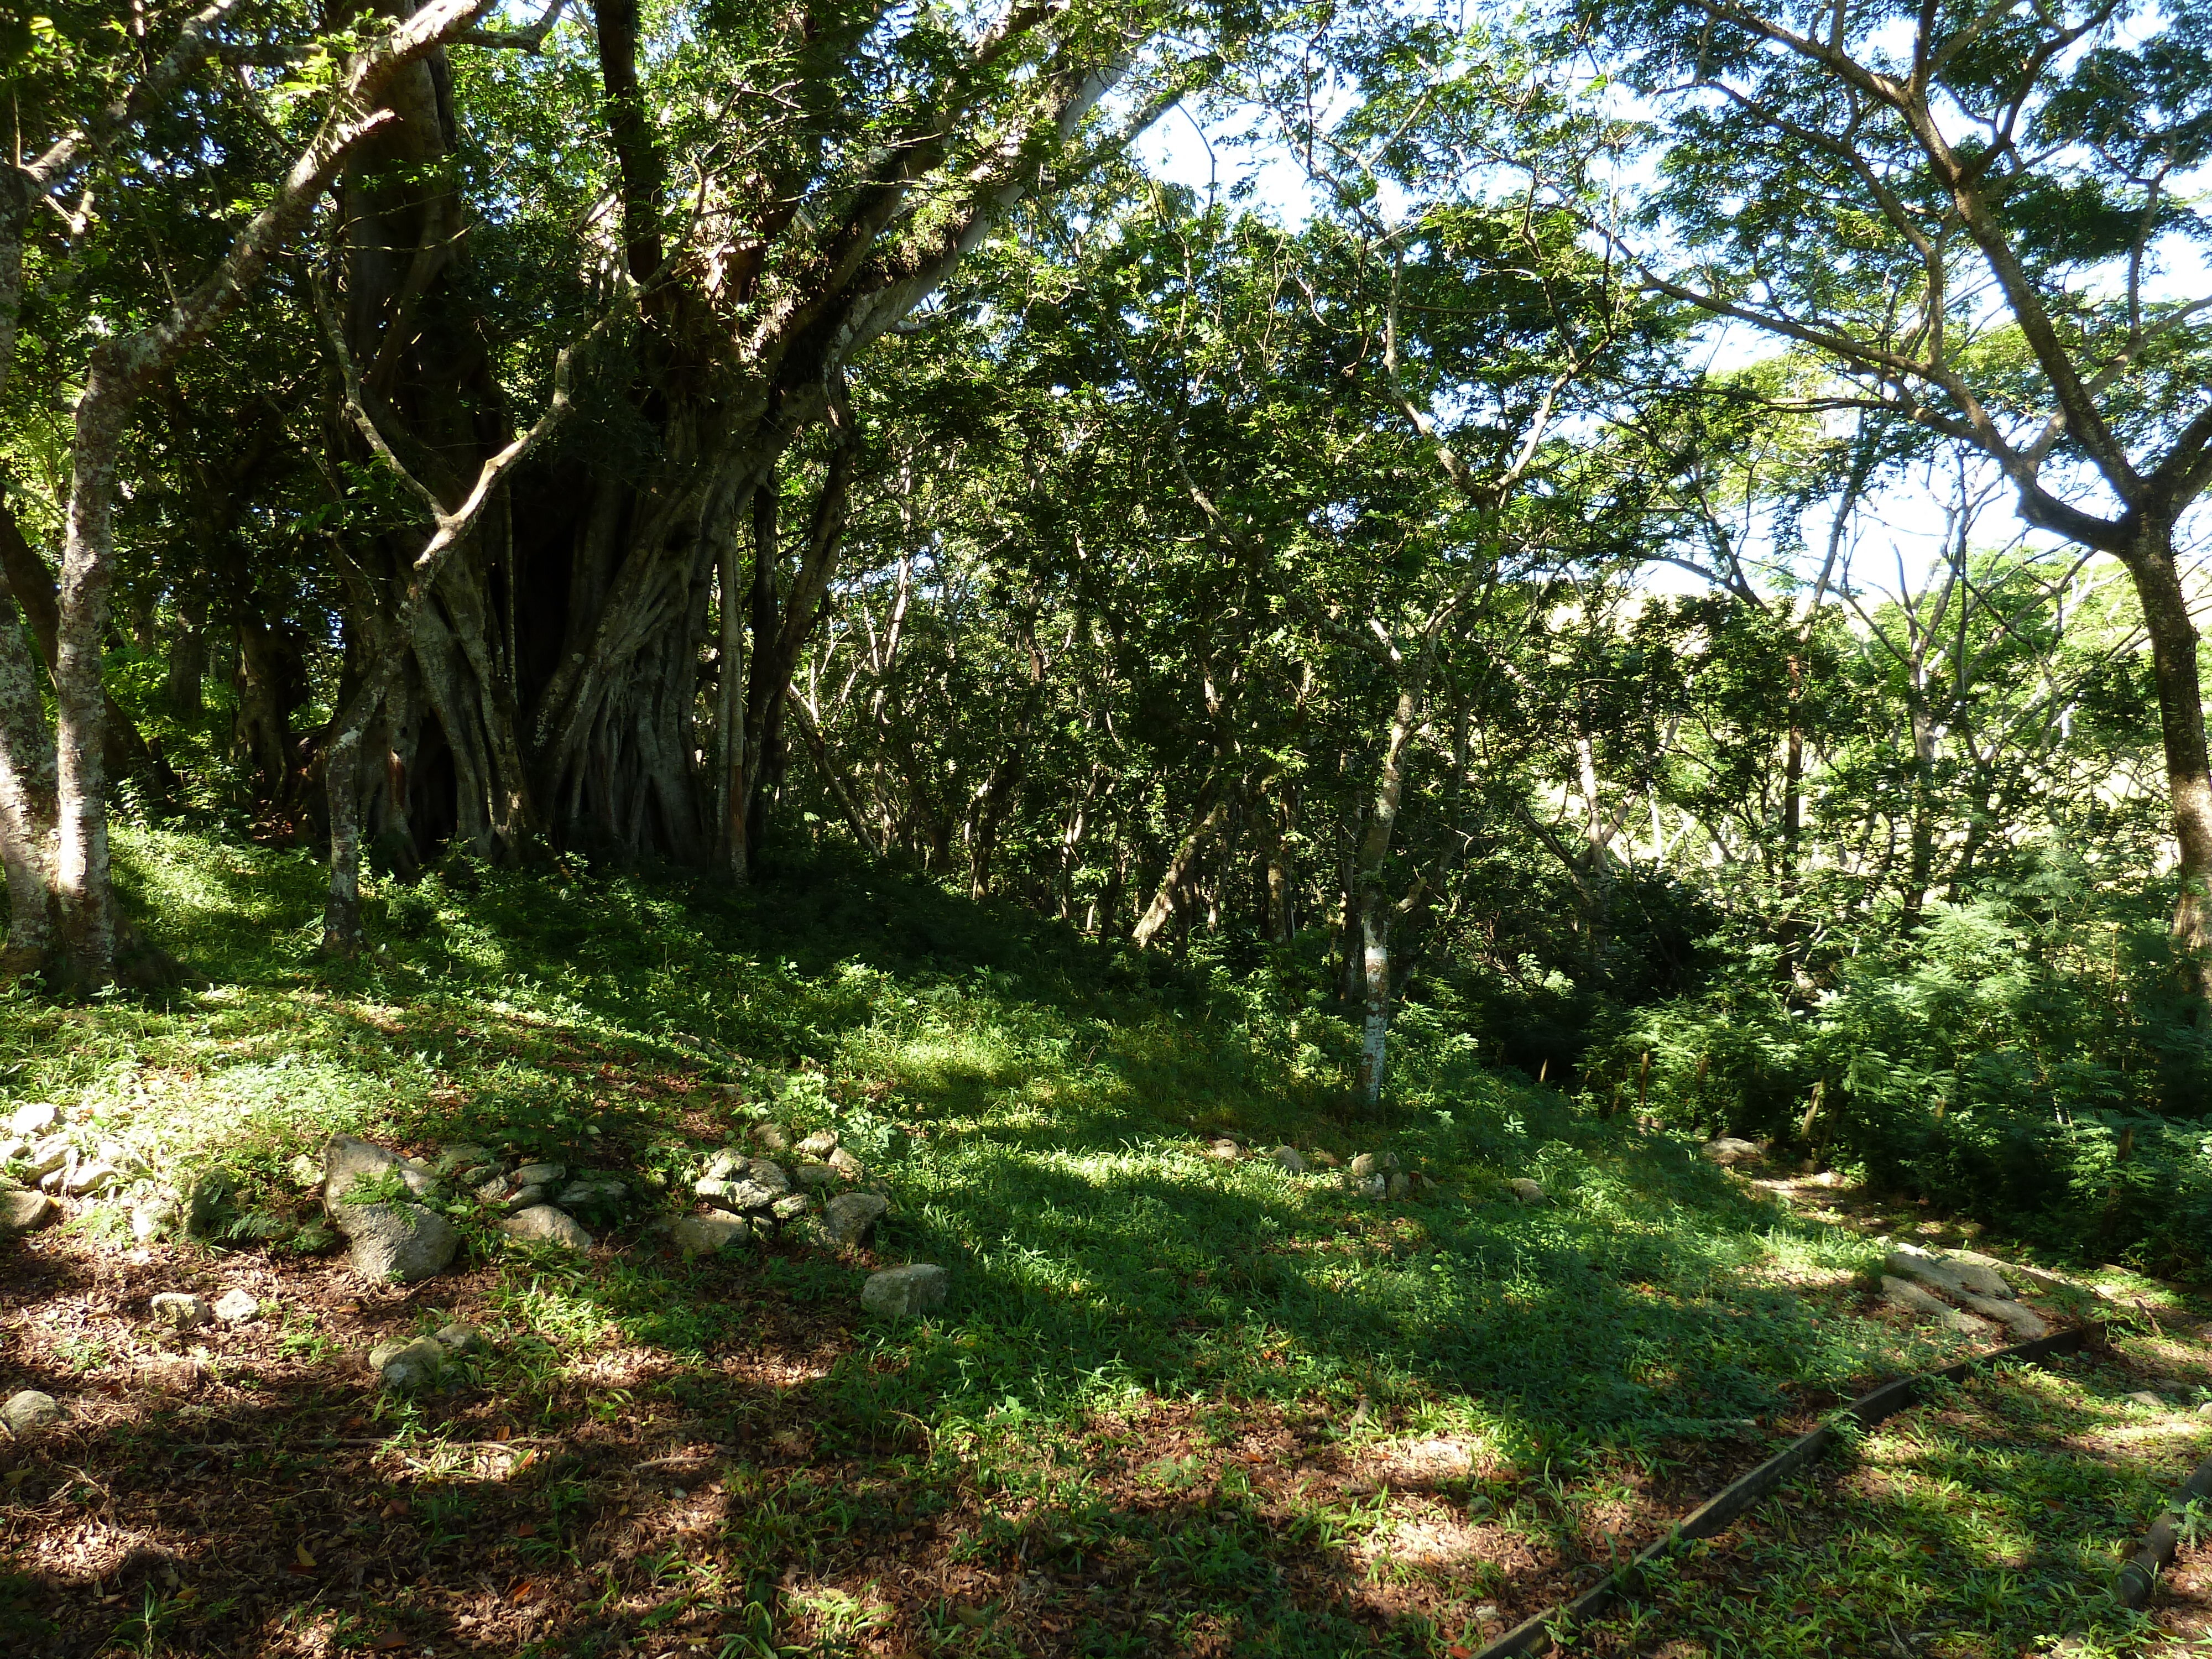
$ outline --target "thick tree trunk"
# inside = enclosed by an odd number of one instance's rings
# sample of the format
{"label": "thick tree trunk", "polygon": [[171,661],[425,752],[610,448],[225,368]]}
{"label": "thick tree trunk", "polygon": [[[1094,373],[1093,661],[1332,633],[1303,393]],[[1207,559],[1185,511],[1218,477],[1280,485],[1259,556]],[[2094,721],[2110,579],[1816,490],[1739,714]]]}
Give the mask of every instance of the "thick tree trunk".
{"label": "thick tree trunk", "polygon": [[179,597],[176,631],[169,642],[164,671],[163,699],[167,708],[179,719],[196,721],[204,714],[204,682],[207,656],[205,631],[207,605],[205,592],[196,590]]}
{"label": "thick tree trunk", "polygon": [[2126,559],[2141,605],[2151,647],[2176,842],[2178,889],[2169,930],[2187,982],[2212,1018],[2212,763],[2209,763],[2197,653],[2197,635],[2172,550],[2170,527],[2159,524],[2144,529]]}

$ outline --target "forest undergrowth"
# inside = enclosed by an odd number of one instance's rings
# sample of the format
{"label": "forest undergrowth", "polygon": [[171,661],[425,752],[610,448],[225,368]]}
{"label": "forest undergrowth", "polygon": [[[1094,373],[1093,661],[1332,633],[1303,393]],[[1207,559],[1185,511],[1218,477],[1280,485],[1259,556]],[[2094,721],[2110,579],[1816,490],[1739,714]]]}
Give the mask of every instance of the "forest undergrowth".
{"label": "forest undergrowth", "polygon": [[[874,869],[795,867],[747,890],[562,866],[525,873],[450,864],[416,885],[370,888],[377,951],[349,964],[316,953],[320,869],[307,856],[142,830],[124,847],[131,886],[198,988],[67,1005],[21,999],[0,1013],[8,1105],[44,1100],[158,1170],[223,1174],[213,1242],[135,1243],[124,1207],[95,1201],[4,1248],[0,1393],[36,1387],[64,1403],[62,1430],[0,1448],[0,1646],[21,1654],[521,1654],[1470,1653],[1506,1626],[1569,1595],[1841,1401],[1960,1351],[1877,1309],[1872,1231],[1804,1214],[1698,1157],[1694,1139],[1480,1067],[1468,1044],[1407,1022],[1394,1103],[1352,1106],[1340,1082],[1352,1032],[1283,974],[1172,964]],[[1603,1651],[1874,1652],[1893,1626],[1914,1653],[1992,1656],[2071,1633],[2098,1652],[2150,1652],[2183,1638],[2103,1595],[2112,1565],[2197,1455],[2212,1376],[2185,1297],[2114,1268],[2117,1346],[2012,1396],[2019,1455],[1891,1453],[1879,1437],[1823,1472],[1821,1549],[1735,1553],[1721,1592],[1689,1571],[1657,1609],[1589,1635]],[[635,1174],[648,1202],[606,1218],[590,1255],[513,1247],[479,1221],[453,1272],[404,1288],[356,1280],[334,1250],[301,1162],[341,1130],[420,1153],[461,1139]],[[648,1225],[687,1204],[686,1170],[766,1114],[796,1132],[835,1127],[894,1203],[871,1247],[836,1253],[788,1239],[686,1264]],[[489,1349],[453,1388],[415,1396],[376,1389],[367,1348],[459,1317],[478,1323]],[[1218,1137],[1335,1156],[1386,1150],[1437,1183],[1425,1195],[1378,1204],[1332,1174],[1207,1156]],[[896,1324],[860,1313],[866,1271],[912,1260],[951,1269],[942,1314]],[[258,1319],[179,1334],[149,1318],[153,1293],[234,1288],[260,1298]],[[1926,1593],[1839,1595],[1899,1559]],[[2149,1383],[2167,1409],[2124,1403]]]}

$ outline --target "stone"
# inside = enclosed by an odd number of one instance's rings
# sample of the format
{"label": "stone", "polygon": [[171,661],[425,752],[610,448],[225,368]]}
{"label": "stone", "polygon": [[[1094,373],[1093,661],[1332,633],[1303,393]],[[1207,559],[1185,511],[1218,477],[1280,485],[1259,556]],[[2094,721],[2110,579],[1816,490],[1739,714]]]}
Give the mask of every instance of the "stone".
{"label": "stone", "polygon": [[737,1171],[746,1160],[744,1153],[732,1149],[725,1149],[710,1158],[702,1172],[704,1178],[719,1180],[726,1179]]}
{"label": "stone", "polygon": [[2208,1401],[2198,1406],[2196,1409],[2196,1414],[2201,1417],[2212,1418],[2212,1401]]}
{"label": "stone", "polygon": [[791,1137],[782,1127],[772,1122],[763,1122],[754,1127],[751,1135],[755,1144],[769,1153],[786,1153],[792,1150]]}
{"label": "stone", "polygon": [[2165,1410],[2168,1402],[2154,1391],[2141,1390],[2130,1393],[2124,1396],[2126,1401],[2148,1409]]}
{"label": "stone", "polygon": [[1411,1178],[1405,1173],[1392,1173],[1386,1177],[1386,1196],[1392,1200],[1404,1199],[1411,1190]]}
{"label": "stone", "polygon": [[750,1225],[742,1218],[726,1215],[687,1215],[678,1219],[670,1229],[669,1238],[686,1258],[711,1255],[728,1246],[746,1242],[750,1237]]}
{"label": "stone", "polygon": [[1441,1190],[1439,1183],[1423,1173],[1416,1171],[1412,1174],[1409,1178],[1413,1193],[1417,1197],[1429,1197]]}
{"label": "stone", "polygon": [[836,1150],[839,1144],[839,1137],[836,1133],[824,1130],[811,1134],[799,1142],[793,1150],[800,1155],[817,1160],[826,1160],[830,1153]]}
{"label": "stone", "polygon": [[594,1243],[590,1234],[566,1212],[550,1205],[539,1204],[523,1210],[498,1224],[500,1231],[520,1242],[545,1243],[578,1250],[588,1250]]}
{"label": "stone", "polygon": [[72,1149],[67,1137],[54,1135],[40,1141],[32,1147],[26,1158],[27,1174],[33,1178],[40,1178],[64,1170],[69,1160]]}
{"label": "stone", "polygon": [[829,1168],[844,1181],[856,1183],[865,1179],[867,1173],[865,1164],[848,1150],[840,1147],[832,1151],[827,1161]]}
{"label": "stone", "polygon": [[34,1389],[24,1389],[10,1396],[0,1408],[0,1420],[15,1437],[24,1437],[61,1421],[64,1414],[61,1407],[52,1396]]}
{"label": "stone", "polygon": [[1993,1328],[1989,1323],[1950,1306],[1915,1282],[1885,1273],[1881,1280],[1884,1302],[1923,1320],[1933,1319],[1959,1334],[1977,1337],[1988,1335]]}
{"label": "stone", "polygon": [[481,1352],[486,1346],[478,1330],[471,1322],[456,1321],[448,1323],[435,1333],[434,1340],[450,1353],[463,1355]]}
{"label": "stone", "polygon": [[261,1304],[252,1294],[241,1288],[234,1288],[227,1291],[215,1302],[213,1311],[217,1318],[226,1323],[241,1323],[256,1318],[261,1311]]}
{"label": "stone", "polygon": [[27,1232],[47,1224],[57,1214],[57,1207],[50,1198],[40,1192],[11,1189],[0,1190],[0,1236]]}
{"label": "stone", "polygon": [[941,1307],[948,1296],[950,1276],[945,1268],[933,1264],[918,1263],[882,1270],[870,1274],[860,1291],[861,1306],[868,1311],[892,1317],[910,1316]]}
{"label": "stone", "polygon": [[1546,1201],[1547,1194],[1540,1183],[1532,1179],[1522,1177],[1508,1182],[1508,1189],[1519,1202],[1525,1204],[1539,1204]]}
{"label": "stone", "polygon": [[788,1223],[805,1215],[812,1207],[812,1200],[804,1194],[793,1194],[776,1199],[769,1207],[770,1212],[777,1223]]}
{"label": "stone", "polygon": [[789,1192],[790,1182],[783,1168],[771,1160],[749,1159],[725,1182],[695,1183],[695,1189],[724,1208],[742,1212],[768,1209]]}
{"label": "stone", "polygon": [[403,1390],[422,1387],[435,1382],[446,1364],[447,1352],[443,1346],[433,1338],[420,1337],[408,1340],[385,1342],[370,1350],[368,1367],[386,1388]]}
{"label": "stone", "polygon": [[1218,1161],[1232,1163],[1239,1160],[1243,1154],[1237,1142],[1228,1138],[1221,1138],[1212,1142],[1206,1149],[1206,1155]]}
{"label": "stone", "polygon": [[819,1224],[820,1234],[826,1242],[836,1246],[857,1245],[864,1241],[890,1206],[886,1199],[870,1193],[845,1193],[828,1201]]}
{"label": "stone", "polygon": [[479,1201],[488,1205],[500,1202],[508,1189],[509,1183],[503,1176],[491,1179],[477,1187],[475,1194]]}
{"label": "stone", "polygon": [[26,1139],[13,1138],[0,1139],[0,1168],[10,1164],[27,1155],[30,1148],[30,1143]]}
{"label": "stone", "polygon": [[1341,1168],[1341,1160],[1325,1150],[1316,1150],[1312,1155],[1311,1160],[1315,1166],[1321,1169],[1333,1170]]}
{"label": "stone", "polygon": [[620,1202],[627,1196],[628,1188],[626,1182],[616,1178],[604,1176],[574,1181],[564,1187],[556,1201],[564,1206],[585,1205],[608,1205]]}
{"label": "stone", "polygon": [[188,1239],[201,1240],[211,1237],[222,1223],[223,1213],[232,1196],[231,1179],[220,1170],[205,1170],[188,1176],[179,1197],[184,1234]]}
{"label": "stone", "polygon": [[1399,1161],[1394,1153],[1360,1153],[1351,1161],[1350,1172],[1354,1178],[1364,1181],[1379,1175],[1386,1176],[1400,1169]]}
{"label": "stone", "polygon": [[1267,1154],[1267,1158],[1287,1173],[1296,1175],[1308,1173],[1309,1168],[1307,1161],[1296,1149],[1287,1145],[1279,1145]]}
{"label": "stone", "polygon": [[50,1102],[26,1103],[15,1109],[9,1117],[8,1127],[13,1135],[27,1139],[38,1136],[52,1127],[59,1115],[57,1107]]}
{"label": "stone", "polygon": [[111,1164],[101,1159],[78,1164],[67,1176],[64,1183],[64,1190],[71,1196],[91,1197],[105,1193],[118,1184],[119,1172]]}
{"label": "stone", "polygon": [[386,1177],[395,1177],[412,1196],[418,1198],[434,1194],[439,1185],[435,1176],[386,1149],[349,1135],[333,1135],[324,1151],[322,1196],[326,1208],[335,1212],[334,1206],[364,1207],[349,1200],[349,1194],[363,1181],[380,1185],[386,1184]]}
{"label": "stone", "polygon": [[811,1190],[834,1185],[836,1180],[836,1172],[825,1163],[805,1160],[793,1163],[791,1171],[792,1176],[801,1187]]}
{"label": "stone", "polygon": [[134,1237],[140,1244],[148,1243],[170,1234],[177,1229],[180,1218],[177,1206],[168,1200],[157,1197],[135,1206],[131,1213],[131,1224]]}
{"label": "stone", "polygon": [[1764,1156],[1757,1144],[1736,1137],[1721,1136],[1705,1144],[1700,1150],[1700,1156],[1709,1161],[1725,1167],[1732,1167],[1741,1163],[1755,1161]]}
{"label": "stone", "polygon": [[156,1293],[151,1299],[150,1307],[154,1321],[180,1330],[193,1329],[207,1322],[210,1316],[205,1303],[196,1294],[183,1292]]}
{"label": "stone", "polygon": [[547,1203],[549,1197],[547,1188],[542,1184],[525,1185],[501,1200],[502,1206],[510,1215]]}
{"label": "stone", "polygon": [[560,1182],[567,1174],[566,1165],[552,1162],[538,1162],[522,1165],[514,1172],[513,1180],[522,1186],[547,1186]]}
{"label": "stone", "polygon": [[452,1261],[459,1243],[457,1231],[445,1217],[412,1202],[393,1202],[367,1205],[340,1203],[329,1206],[333,1224],[348,1243],[352,1267],[365,1278],[392,1282],[412,1282],[440,1273]]}
{"label": "stone", "polygon": [[473,1144],[449,1144],[442,1147],[432,1167],[434,1174],[442,1177],[449,1177],[473,1170],[482,1166],[495,1164],[497,1161],[494,1154],[485,1148]]}
{"label": "stone", "polygon": [[1898,1275],[1915,1278],[1949,1293],[2009,1299],[2013,1291],[2000,1273],[1981,1261],[1969,1261],[1905,1244],[1891,1251],[1883,1266]]}

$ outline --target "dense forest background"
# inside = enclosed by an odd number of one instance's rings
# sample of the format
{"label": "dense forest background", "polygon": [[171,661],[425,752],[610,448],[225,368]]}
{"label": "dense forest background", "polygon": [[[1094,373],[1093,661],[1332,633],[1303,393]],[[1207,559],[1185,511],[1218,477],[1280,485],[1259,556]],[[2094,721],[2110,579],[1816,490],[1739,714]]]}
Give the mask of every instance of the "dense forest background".
{"label": "dense forest background", "polygon": [[[353,957],[483,866],[693,869],[736,884],[878,860],[1213,978],[1256,1012],[1285,1060],[1378,1110],[1471,1065],[1518,1068],[1614,1113],[1753,1136],[2093,1256],[2193,1264],[2211,1237],[2212,795],[2198,687],[2197,501],[2212,474],[2199,189],[2212,113],[2200,6],[1620,3],[1525,10],[1085,1],[993,8],[723,3],[307,8],[219,1],[16,16],[4,37],[12,155],[0,199],[0,818],[14,968],[66,994],[189,975],[194,943],[114,894],[110,824],[185,824],[326,859],[325,951]],[[1147,168],[1166,121],[1215,150],[1211,186]]]}

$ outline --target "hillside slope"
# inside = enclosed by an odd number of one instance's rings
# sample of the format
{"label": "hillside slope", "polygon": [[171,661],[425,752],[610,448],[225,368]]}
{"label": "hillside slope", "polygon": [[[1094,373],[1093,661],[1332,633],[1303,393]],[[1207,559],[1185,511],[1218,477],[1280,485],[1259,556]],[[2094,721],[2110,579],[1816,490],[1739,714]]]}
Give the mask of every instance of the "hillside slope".
{"label": "hillside slope", "polygon": [[[1338,1091],[1329,1018],[1272,977],[1173,969],[866,871],[805,872],[738,896],[642,878],[460,871],[374,898],[380,953],[340,967],[313,957],[319,873],[305,859],[163,835],[125,849],[204,988],[155,1000],[0,1010],[8,1109],[50,1103],[82,1164],[112,1164],[114,1185],[68,1201],[66,1222],[0,1245],[0,1394],[49,1393],[63,1420],[2,1449],[0,1630],[9,1652],[637,1654],[1457,1651],[1568,1591],[1843,1397],[1957,1350],[1875,1310],[1865,1238],[1794,1214],[1673,1137],[1575,1115],[1559,1095],[1485,1074],[1449,1036],[1409,1032],[1403,1104],[1363,1118]],[[429,1158],[456,1142],[623,1179],[627,1195],[590,1213],[591,1252],[518,1246],[464,1193],[454,1267],[410,1286],[372,1285],[351,1273],[311,1189],[336,1132]],[[827,1248],[795,1224],[765,1241],[687,1261],[664,1233],[717,1148],[761,1146],[761,1128],[834,1133],[892,1206],[866,1246]],[[380,1387],[362,1356],[459,1317],[480,1328],[485,1350],[417,1392]],[[951,1270],[947,1305],[921,1321],[865,1316],[857,1294],[869,1270],[915,1261]],[[237,1323],[163,1329],[152,1295],[246,1290],[260,1306]],[[1378,1201],[1322,1162],[1389,1153],[1419,1180]],[[2118,1482],[2139,1508],[2194,1443],[2179,1431]],[[132,1232],[196,1194],[205,1238]],[[2115,1611],[2095,1615],[2122,1645],[2154,1639]],[[1315,1167],[1296,1174],[1255,1153],[1282,1144]]]}

